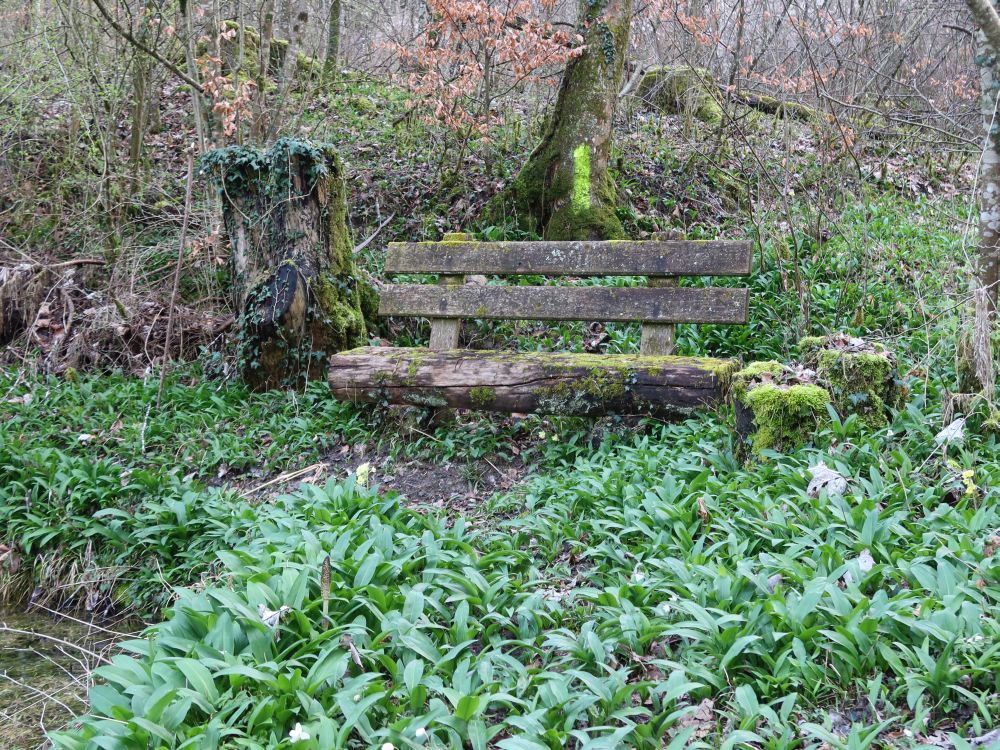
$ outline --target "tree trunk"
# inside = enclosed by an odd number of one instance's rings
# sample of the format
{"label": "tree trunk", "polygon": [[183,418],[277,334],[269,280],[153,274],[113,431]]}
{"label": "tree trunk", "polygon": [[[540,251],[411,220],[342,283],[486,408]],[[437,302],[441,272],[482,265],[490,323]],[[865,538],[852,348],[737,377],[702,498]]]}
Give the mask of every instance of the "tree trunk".
{"label": "tree trunk", "polygon": [[980,172],[980,201],[979,276],[980,284],[986,291],[989,310],[994,315],[997,305],[998,266],[1000,268],[1000,116],[997,112],[997,100],[1000,77],[997,55],[988,43],[984,31],[978,33],[978,59],[981,69],[981,81],[982,113],[986,137]]}
{"label": "tree trunk", "polygon": [[[197,56],[196,51],[197,43],[191,9],[185,3],[179,7],[180,19],[183,23],[185,37],[184,46],[186,71],[190,79],[197,81],[201,78],[197,64]],[[199,153],[205,153],[209,139],[208,124],[204,97],[198,90],[192,87],[191,91],[192,103],[192,112],[198,146]],[[179,22],[176,27],[182,28]]]}
{"label": "tree trunk", "polygon": [[324,76],[328,82],[336,76],[340,46],[342,5],[341,0],[330,0],[329,17],[329,31],[324,66]]}
{"label": "tree trunk", "polygon": [[498,221],[513,214],[522,227],[554,240],[624,238],[624,232],[615,212],[615,188],[608,172],[614,111],[621,86],[632,15],[632,0],[580,0],[579,31],[585,42],[585,50],[567,65],[555,106],[542,138],[517,177],[487,208],[487,216]]}
{"label": "tree trunk", "polygon": [[1000,81],[1000,19],[992,0],[965,0],[979,29],[977,36],[977,62],[981,68],[982,113],[987,136],[980,171],[980,194],[981,212],[979,258],[978,269],[980,286],[986,290],[986,302],[990,316],[996,315],[998,292],[997,287],[1000,262],[1000,117],[997,113],[997,100]]}
{"label": "tree trunk", "polygon": [[366,342],[366,328],[362,310],[362,297],[368,286],[356,278],[346,221],[346,191],[341,165],[332,146],[317,146],[282,138],[267,152],[235,147],[214,151],[205,158],[222,190],[224,223],[231,245],[233,300],[240,324],[240,358],[244,377],[254,390],[302,385],[306,379],[322,378],[331,354]]}
{"label": "tree trunk", "polygon": [[151,72],[150,58],[141,52],[134,57],[132,77],[133,98],[130,128],[129,158],[131,185],[133,192],[139,192],[140,186],[142,154],[147,123],[147,110],[149,95]]}

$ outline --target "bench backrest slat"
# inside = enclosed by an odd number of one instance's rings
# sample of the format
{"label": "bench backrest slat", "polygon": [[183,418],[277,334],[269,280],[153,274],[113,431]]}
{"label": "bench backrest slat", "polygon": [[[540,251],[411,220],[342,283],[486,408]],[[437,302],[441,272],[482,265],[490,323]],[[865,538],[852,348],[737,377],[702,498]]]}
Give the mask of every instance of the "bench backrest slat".
{"label": "bench backrest slat", "polygon": [[434,319],[580,320],[587,321],[636,321],[666,323],[747,323],[748,294],[745,288],[709,288],[589,287],[569,286],[555,287],[467,285],[463,286],[391,285],[382,290],[379,313],[385,316],[422,316]]}
{"label": "bench backrest slat", "polygon": [[461,241],[418,243],[389,243],[385,269],[388,274],[417,273],[506,275],[532,274],[555,276],[604,276],[627,275],[666,276],[745,276],[750,274],[752,251],[749,241],[696,241],[684,240],[654,241],[483,242]]}

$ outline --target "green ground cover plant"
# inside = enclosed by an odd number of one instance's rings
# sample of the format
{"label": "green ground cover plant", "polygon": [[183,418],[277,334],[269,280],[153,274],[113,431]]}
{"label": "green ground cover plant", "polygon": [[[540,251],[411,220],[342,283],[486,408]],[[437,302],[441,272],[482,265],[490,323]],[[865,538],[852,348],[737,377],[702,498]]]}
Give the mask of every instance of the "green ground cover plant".
{"label": "green ground cover plant", "polygon": [[[104,596],[164,618],[97,671],[88,714],[52,739],[57,748],[164,748],[497,747],[512,750],[564,747],[912,748],[953,733],[955,746],[997,725],[1000,665],[1000,519],[993,488],[1000,482],[1000,449],[993,434],[973,434],[945,450],[935,442],[943,392],[955,377],[946,338],[956,325],[948,296],[960,280],[940,272],[929,248],[959,248],[955,235],[915,230],[936,204],[888,200],[841,216],[842,233],[810,266],[815,328],[874,336],[895,346],[910,400],[880,429],[834,415],[812,443],[782,454],[766,450],[749,466],[738,460],[728,411],[670,425],[648,421],[616,431],[586,420],[461,418],[403,433],[383,412],[334,403],[320,382],[300,393],[254,394],[191,370],[169,380],[160,410],[155,410],[156,383],[113,375],[39,379],[5,373],[0,438],[0,542],[14,543],[42,581],[56,583],[82,562],[111,575]],[[352,473],[272,498],[242,497],[241,487],[320,459],[335,447],[360,443],[439,462],[479,455],[498,462],[525,461],[535,475],[474,513],[413,506],[389,487],[368,486]],[[752,324],[745,328],[682,327],[680,351],[762,357],[788,352],[795,299],[776,271],[751,277]],[[861,232],[884,249],[881,284],[833,284]],[[849,480],[844,496],[808,495],[809,468],[822,460]],[[635,331],[613,328],[609,350],[634,348]],[[522,349],[538,344],[530,330],[512,328],[503,334]],[[579,347],[579,329],[567,326],[550,343]]]}
{"label": "green ground cover plant", "polygon": [[[926,411],[915,403],[886,430],[866,436],[856,421],[837,425],[820,440],[836,457],[810,449],[748,469],[733,462],[725,426],[713,419],[693,420],[599,449],[529,483],[521,496],[509,497],[495,509],[517,514],[492,528],[472,528],[462,519],[412,511],[396,497],[348,480],[300,490],[265,504],[202,501],[183,509],[188,538],[163,541],[168,548],[191,543],[194,557],[216,559],[213,581],[181,592],[165,621],[99,671],[90,713],[79,730],[56,737],[57,747],[85,748],[92,737],[114,747],[292,747],[287,734],[299,723],[312,738],[295,747],[408,746],[535,748],[577,743],[587,747],[659,747],[664,736],[677,747],[699,738],[693,746],[821,747],[830,707],[849,707],[860,727],[924,732],[927,726],[957,721],[976,730],[991,727],[997,714],[1000,564],[992,554],[999,510],[957,479],[971,469],[977,489],[1000,481],[995,441],[972,439],[942,470],[916,471],[935,446]],[[807,468],[820,455],[851,480],[845,497],[807,497]],[[707,698],[719,709],[710,727],[684,721]],[[143,522],[131,543],[146,546],[158,531]],[[259,609],[288,609],[273,628],[261,621]],[[112,535],[130,524],[116,514],[105,520]],[[327,557],[332,574],[324,606],[322,571]],[[167,526],[180,508],[158,508]]]}

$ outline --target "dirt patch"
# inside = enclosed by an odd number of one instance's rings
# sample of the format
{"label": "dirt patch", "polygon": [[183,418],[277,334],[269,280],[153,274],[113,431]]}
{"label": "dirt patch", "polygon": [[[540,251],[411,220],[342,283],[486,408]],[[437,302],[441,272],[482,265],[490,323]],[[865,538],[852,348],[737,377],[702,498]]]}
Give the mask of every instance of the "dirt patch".
{"label": "dirt patch", "polygon": [[521,462],[507,463],[483,459],[460,463],[448,462],[439,463],[417,459],[393,458],[385,451],[378,451],[366,443],[336,447],[314,464],[268,477],[251,474],[228,482],[231,488],[245,496],[264,501],[275,494],[293,491],[300,483],[322,483],[331,478],[340,479],[359,473],[369,484],[378,485],[383,493],[393,491],[399,494],[404,504],[415,509],[444,509],[449,516],[461,515],[474,516],[482,515],[484,504],[497,493],[509,491],[522,481],[530,469]]}

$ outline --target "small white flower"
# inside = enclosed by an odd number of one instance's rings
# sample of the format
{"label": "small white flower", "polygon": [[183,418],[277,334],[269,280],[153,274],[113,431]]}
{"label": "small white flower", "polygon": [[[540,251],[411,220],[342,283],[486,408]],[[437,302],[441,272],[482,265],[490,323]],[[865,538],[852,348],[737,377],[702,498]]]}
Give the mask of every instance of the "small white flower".
{"label": "small white flower", "polygon": [[426,729],[423,727],[418,727],[415,731],[415,736],[418,738],[422,738],[426,737],[427,733]]}
{"label": "small white flower", "polygon": [[355,703],[360,702],[361,698],[361,695],[359,694],[355,694],[353,697],[353,699]]}
{"label": "small white flower", "polygon": [[289,738],[291,742],[296,743],[300,741],[308,740],[310,738],[310,734],[302,728],[301,724],[297,722],[294,727],[289,733]]}
{"label": "small white flower", "polygon": [[667,603],[663,603],[661,606],[661,611],[664,616],[669,615],[673,608]]}
{"label": "small white flower", "polygon": [[381,750],[395,750],[395,746],[390,742],[386,742],[381,746]]}
{"label": "small white flower", "polygon": [[641,570],[637,569],[633,573],[632,580],[637,583],[642,583],[645,579],[645,575]]}

